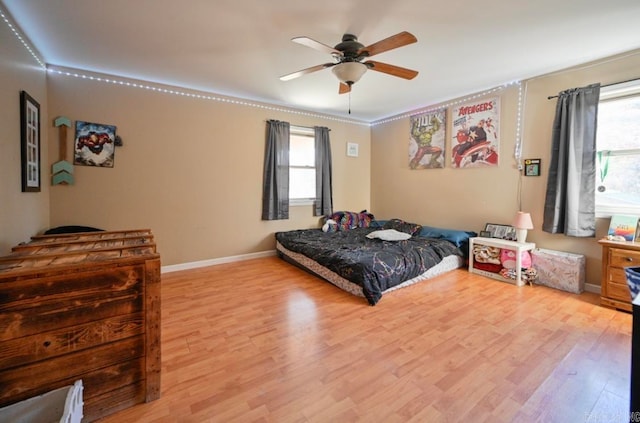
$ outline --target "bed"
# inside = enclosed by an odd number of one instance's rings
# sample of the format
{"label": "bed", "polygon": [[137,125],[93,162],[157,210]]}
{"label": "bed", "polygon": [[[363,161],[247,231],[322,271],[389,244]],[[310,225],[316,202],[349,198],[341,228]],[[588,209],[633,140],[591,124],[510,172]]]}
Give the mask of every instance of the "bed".
{"label": "bed", "polygon": [[468,252],[468,237],[475,236],[473,232],[434,228],[405,222],[400,219],[392,219],[388,221],[376,221],[372,219],[368,222],[352,218],[348,224],[334,230],[311,229],[295,230],[275,233],[276,245],[279,256],[290,263],[297,265],[348,292],[365,298],[371,306],[377,304],[385,293],[422,281],[463,266]]}

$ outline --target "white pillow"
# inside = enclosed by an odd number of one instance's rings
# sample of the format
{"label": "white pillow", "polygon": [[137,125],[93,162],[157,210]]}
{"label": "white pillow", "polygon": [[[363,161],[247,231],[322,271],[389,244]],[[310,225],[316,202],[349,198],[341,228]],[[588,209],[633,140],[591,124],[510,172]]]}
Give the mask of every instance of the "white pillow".
{"label": "white pillow", "polygon": [[406,240],[411,238],[411,234],[406,233],[398,231],[394,229],[387,229],[381,230],[374,231],[366,235],[366,237],[372,239],[376,238],[381,239],[387,241],[395,241]]}

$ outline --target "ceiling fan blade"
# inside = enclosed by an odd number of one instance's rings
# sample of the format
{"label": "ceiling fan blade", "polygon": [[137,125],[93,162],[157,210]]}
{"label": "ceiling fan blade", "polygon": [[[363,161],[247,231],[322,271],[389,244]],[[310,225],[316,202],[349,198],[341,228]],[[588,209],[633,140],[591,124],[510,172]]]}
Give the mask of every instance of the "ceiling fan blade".
{"label": "ceiling fan blade", "polygon": [[350,86],[347,84],[341,82],[339,86],[339,94],[343,94],[347,93],[351,91],[351,86]]}
{"label": "ceiling fan blade", "polygon": [[335,65],[335,63],[327,63],[318,65],[297,71],[280,77],[280,80],[285,81],[291,80],[299,77],[303,75],[318,71]]}
{"label": "ceiling fan blade", "polygon": [[418,71],[413,70],[397,66],[375,61],[368,61],[363,64],[367,65],[369,69],[387,74],[398,77],[410,80],[414,78],[418,75]]}
{"label": "ceiling fan blade", "polygon": [[342,52],[332,47],[325,44],[319,42],[308,37],[303,36],[299,37],[294,37],[291,41],[295,42],[302,45],[315,49],[319,51],[327,53],[332,55],[341,57],[343,54]]}
{"label": "ceiling fan blade", "polygon": [[417,38],[409,32],[404,31],[397,34],[362,48],[358,51],[358,55],[361,56],[370,57],[383,52],[417,42]]}

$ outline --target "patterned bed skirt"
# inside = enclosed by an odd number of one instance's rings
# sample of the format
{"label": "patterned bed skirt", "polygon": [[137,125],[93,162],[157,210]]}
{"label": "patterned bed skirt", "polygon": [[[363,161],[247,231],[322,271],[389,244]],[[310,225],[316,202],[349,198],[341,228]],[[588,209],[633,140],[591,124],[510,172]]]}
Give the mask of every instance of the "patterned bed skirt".
{"label": "patterned bed skirt", "polygon": [[[291,251],[282,246],[279,242],[276,242],[276,248],[279,253],[306,269],[317,275],[341,289],[354,295],[365,298],[362,287],[344,278],[332,271],[324,267],[315,261],[302,254]],[[384,291],[383,294],[429,279],[456,269],[462,267],[464,263],[464,259],[456,255],[451,255],[442,259],[442,261],[422,274],[399,284]]]}

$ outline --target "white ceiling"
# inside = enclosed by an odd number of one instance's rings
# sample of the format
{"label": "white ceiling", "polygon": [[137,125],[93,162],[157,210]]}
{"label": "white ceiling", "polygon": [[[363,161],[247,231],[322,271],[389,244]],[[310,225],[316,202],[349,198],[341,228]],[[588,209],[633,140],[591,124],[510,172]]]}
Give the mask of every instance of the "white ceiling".
{"label": "white ceiling", "polygon": [[[324,0],[312,2],[291,0],[0,0],[3,5],[49,64],[144,80],[292,107],[370,122],[511,82],[536,76],[611,55],[640,48],[640,0],[447,0]],[[328,68],[284,83],[278,77],[304,68],[332,61],[329,55],[292,42],[291,38],[303,35],[332,46],[338,43],[344,33],[354,33],[365,46],[402,31],[409,31],[417,37],[418,43],[376,55],[375,60],[419,71],[419,76],[409,81],[370,70],[353,86],[349,116],[349,95],[338,95],[338,81]]]}

